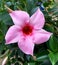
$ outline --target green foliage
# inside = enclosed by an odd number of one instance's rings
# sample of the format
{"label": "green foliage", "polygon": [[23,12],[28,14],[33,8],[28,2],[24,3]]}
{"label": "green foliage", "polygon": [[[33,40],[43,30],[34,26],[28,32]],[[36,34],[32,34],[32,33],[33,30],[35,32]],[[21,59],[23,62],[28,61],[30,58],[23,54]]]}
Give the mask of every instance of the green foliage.
{"label": "green foliage", "polygon": [[[12,65],[10,64],[19,65],[29,65],[27,64],[32,65],[52,65],[50,64],[55,65],[55,64],[58,65],[58,3],[53,0],[0,0],[0,62],[1,60],[0,64],[1,65],[1,63],[4,61],[2,60],[6,58],[4,57],[8,57],[6,64],[7,65]],[[50,39],[50,40],[43,44],[39,45],[35,45],[34,54],[36,58],[34,60],[34,57],[32,57],[29,55],[24,54],[18,47],[17,44],[15,44],[5,45],[5,34],[10,26],[13,25],[13,22],[8,13],[7,10],[4,5],[5,5],[5,4],[13,10],[19,10],[20,9],[26,11],[30,14],[30,17],[37,9],[37,8],[41,6],[40,4],[39,6],[40,1],[43,5],[44,6],[44,10],[41,11],[44,13],[44,14],[46,22],[44,28],[45,29],[48,31],[52,32],[53,34]]]}
{"label": "green foliage", "polygon": [[55,64],[58,60],[58,53],[56,53],[50,52],[49,55],[50,60],[52,64],[52,65],[56,65]]}
{"label": "green foliage", "polygon": [[58,41],[56,37],[54,36],[52,36],[49,41],[49,45],[52,51],[54,52],[58,52]]}

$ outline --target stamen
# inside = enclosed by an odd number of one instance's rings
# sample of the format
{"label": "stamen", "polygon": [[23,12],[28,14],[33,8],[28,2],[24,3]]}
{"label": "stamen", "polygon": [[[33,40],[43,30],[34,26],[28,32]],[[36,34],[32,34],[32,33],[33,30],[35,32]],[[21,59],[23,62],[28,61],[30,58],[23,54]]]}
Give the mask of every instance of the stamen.
{"label": "stamen", "polygon": [[22,30],[24,34],[29,35],[32,33],[33,29],[33,27],[28,24],[24,26]]}

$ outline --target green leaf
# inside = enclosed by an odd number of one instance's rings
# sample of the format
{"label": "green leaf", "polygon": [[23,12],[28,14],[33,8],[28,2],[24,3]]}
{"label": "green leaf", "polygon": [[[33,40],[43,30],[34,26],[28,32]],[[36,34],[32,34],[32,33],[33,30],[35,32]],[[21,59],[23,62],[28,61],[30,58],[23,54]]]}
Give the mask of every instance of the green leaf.
{"label": "green leaf", "polygon": [[49,41],[49,45],[50,49],[54,52],[58,52],[58,42],[57,38],[53,35],[52,35]]}
{"label": "green leaf", "polygon": [[50,62],[51,60],[52,65],[56,65],[55,64],[58,60],[58,53],[56,53],[50,52],[48,56],[49,56]]}
{"label": "green leaf", "polygon": [[31,62],[33,63],[27,63],[30,65],[35,65],[35,62]]}
{"label": "green leaf", "polygon": [[5,34],[7,30],[7,28],[6,24],[2,21],[0,21],[0,30],[3,35],[5,35]]}
{"label": "green leaf", "polygon": [[0,13],[0,23],[2,21],[7,25],[12,25],[13,23],[11,18],[7,12],[5,11],[4,11]]}
{"label": "green leaf", "polygon": [[58,15],[58,2],[55,2],[52,6],[52,7],[47,10],[53,14],[51,15]]}
{"label": "green leaf", "polygon": [[[45,27],[44,28],[48,31],[53,33],[54,31],[54,26],[50,24],[46,23]],[[49,21],[49,23],[50,23],[50,22]]]}
{"label": "green leaf", "polygon": [[37,61],[43,61],[47,59],[48,59],[48,55],[44,55],[44,56],[39,57],[38,56]]}
{"label": "green leaf", "polygon": [[3,40],[3,38],[4,36],[1,30],[0,31],[0,44]]}

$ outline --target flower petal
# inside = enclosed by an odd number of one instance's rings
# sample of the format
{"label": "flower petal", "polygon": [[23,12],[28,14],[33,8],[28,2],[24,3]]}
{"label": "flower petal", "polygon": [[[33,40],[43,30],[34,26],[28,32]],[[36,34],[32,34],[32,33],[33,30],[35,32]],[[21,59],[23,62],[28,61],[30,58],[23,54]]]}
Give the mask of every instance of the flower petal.
{"label": "flower petal", "polygon": [[36,29],[40,29],[44,26],[45,20],[43,13],[39,10],[41,9],[39,9],[31,16],[30,21],[31,24],[34,25],[35,30]]}
{"label": "flower petal", "polygon": [[48,32],[43,29],[39,30],[38,30],[34,32],[34,36],[33,36],[35,44],[40,44],[45,42],[49,40],[49,39],[52,34],[53,33]]}
{"label": "flower petal", "polygon": [[29,22],[29,14],[27,12],[23,11],[12,11],[14,12],[10,13],[10,15],[14,23],[14,24],[19,25],[21,25],[25,23],[25,22]]}
{"label": "flower petal", "polygon": [[16,26],[17,25],[12,25],[14,26],[11,26],[7,32],[5,37],[6,43],[7,44],[13,43],[17,42],[20,36],[20,27]]}
{"label": "flower petal", "polygon": [[29,37],[27,37],[19,41],[18,45],[21,50],[26,54],[28,54],[33,55],[34,43],[33,43],[31,38]]}

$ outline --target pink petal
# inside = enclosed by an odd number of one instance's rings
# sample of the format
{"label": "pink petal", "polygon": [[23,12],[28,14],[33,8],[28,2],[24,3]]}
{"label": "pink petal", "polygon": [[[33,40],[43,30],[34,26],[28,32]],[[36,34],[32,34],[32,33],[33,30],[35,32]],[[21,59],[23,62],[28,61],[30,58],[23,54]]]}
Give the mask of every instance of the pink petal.
{"label": "pink petal", "polygon": [[53,33],[48,32],[43,29],[35,31],[34,32],[34,37],[33,35],[34,41],[36,44],[40,44],[45,42],[49,40],[49,39],[52,34]]}
{"label": "pink petal", "polygon": [[5,37],[6,43],[7,44],[18,42],[20,35],[20,27],[19,27],[15,25],[14,25],[12,26],[11,26],[7,32]]}
{"label": "pink petal", "polygon": [[43,13],[39,10],[41,9],[39,9],[31,16],[30,21],[31,24],[34,25],[35,30],[36,29],[40,29],[44,26],[45,20]]}
{"label": "pink petal", "polygon": [[14,24],[19,25],[21,25],[25,23],[25,22],[29,22],[29,14],[27,12],[23,11],[12,11],[14,12],[10,13],[10,15],[14,23]]}
{"label": "pink petal", "polygon": [[33,54],[34,45],[31,38],[29,37],[27,37],[19,41],[18,45],[21,50],[26,54],[34,55]]}

